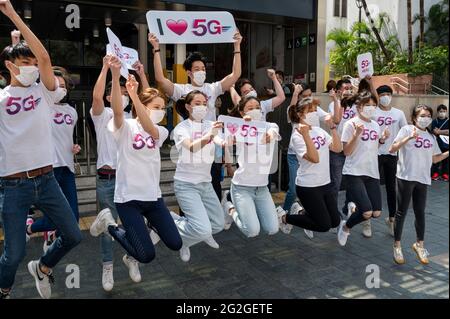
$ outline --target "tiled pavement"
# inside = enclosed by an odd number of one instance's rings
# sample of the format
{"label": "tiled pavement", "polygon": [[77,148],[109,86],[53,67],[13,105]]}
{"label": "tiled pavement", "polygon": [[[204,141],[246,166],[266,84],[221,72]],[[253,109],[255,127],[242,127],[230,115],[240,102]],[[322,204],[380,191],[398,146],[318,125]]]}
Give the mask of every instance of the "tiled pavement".
{"label": "tiled pavement", "polygon": [[[339,247],[334,233],[316,234],[313,240],[308,240],[301,229],[294,229],[290,236],[280,233],[274,236],[261,235],[257,238],[247,239],[235,227],[214,236],[221,247],[215,250],[202,243],[191,249],[191,260],[188,264],[181,261],[177,252],[170,251],[160,242],[157,247],[157,257],[151,264],[141,266],[143,281],[137,285],[131,281],[121,259],[124,251],[115,243],[115,287],[111,293],[105,293],[101,287],[100,241],[84,230],[82,243],[67,256],[55,270],[56,283],[53,289],[53,298],[259,298],[444,298],[449,298],[449,224],[448,183],[435,182],[429,190],[427,214],[426,246],[431,254],[431,263],[427,266],[420,265],[410,247],[415,238],[413,214],[410,210],[405,226],[403,245],[407,263],[402,266],[394,265],[391,254],[392,238],[387,234],[383,219],[373,221],[374,235],[372,239],[364,239],[361,234],[361,227],[356,227],[349,239],[347,247]],[[37,293],[24,261],[19,268],[12,298],[38,298]],[[69,289],[65,287],[67,264],[77,264],[80,270],[80,288]],[[380,272],[380,288],[367,288],[366,283],[367,276],[366,267],[372,264],[378,265]],[[33,237],[27,248],[26,261],[38,258],[42,248],[42,239]],[[90,220],[82,220],[82,228],[89,227]],[[279,196],[275,196],[276,201],[280,200]]]}

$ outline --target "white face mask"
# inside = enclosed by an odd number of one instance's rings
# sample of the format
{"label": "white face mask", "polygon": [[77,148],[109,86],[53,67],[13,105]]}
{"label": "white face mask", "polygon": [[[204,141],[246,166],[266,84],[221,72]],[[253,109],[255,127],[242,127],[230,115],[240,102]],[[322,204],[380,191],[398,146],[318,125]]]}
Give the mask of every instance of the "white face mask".
{"label": "white face mask", "polygon": [[193,73],[193,79],[196,85],[200,86],[204,86],[203,85],[206,79],[206,72],[204,71],[197,71]]}
{"label": "white face mask", "polygon": [[439,112],[439,118],[441,119],[445,119],[447,116],[447,112]]}
{"label": "white face mask", "polygon": [[376,110],[376,107],[372,105],[366,105],[365,107],[364,105],[361,115],[368,119],[371,119],[373,117]]}
{"label": "white face mask", "polygon": [[311,113],[307,113],[305,116],[304,122],[309,125],[313,127],[319,127],[320,125],[319,116],[317,112],[309,112]]}
{"label": "white face mask", "polygon": [[193,117],[195,121],[200,121],[204,119],[207,113],[207,107],[202,105],[200,106],[194,106],[192,112],[192,117]]}
{"label": "white face mask", "polygon": [[66,88],[62,88],[58,87],[55,92],[54,95],[54,99],[56,104],[57,103],[61,102],[67,94],[67,90]]}
{"label": "white face mask", "polygon": [[35,66],[18,66],[20,73],[14,77],[24,86],[29,86],[35,83],[39,77],[39,69]]}
{"label": "white face mask", "polygon": [[128,105],[129,105],[130,101],[129,97],[125,95],[122,95],[122,105],[124,110]]}
{"label": "white face mask", "polygon": [[165,110],[151,110],[150,113],[150,117],[153,123],[156,124],[157,124],[162,121],[165,115]]}
{"label": "white face mask", "polygon": [[425,129],[432,123],[432,119],[429,117],[418,117],[416,121],[417,124],[420,128]]}
{"label": "white face mask", "polygon": [[244,96],[247,97],[252,97],[257,98],[258,94],[257,93],[255,90],[253,90],[249,92]]}
{"label": "white face mask", "polygon": [[246,114],[245,115],[249,116],[252,120],[253,121],[261,121],[262,117],[262,113],[260,109],[253,109],[253,110],[246,112]]}
{"label": "white face mask", "polygon": [[381,97],[380,98],[380,103],[381,105],[386,107],[389,106],[392,100],[392,97],[388,95],[386,95]]}

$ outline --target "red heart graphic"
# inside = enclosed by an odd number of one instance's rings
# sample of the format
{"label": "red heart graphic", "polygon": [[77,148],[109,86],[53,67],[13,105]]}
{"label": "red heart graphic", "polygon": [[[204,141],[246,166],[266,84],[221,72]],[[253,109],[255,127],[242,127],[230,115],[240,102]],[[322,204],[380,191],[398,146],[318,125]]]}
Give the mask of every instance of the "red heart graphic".
{"label": "red heart graphic", "polygon": [[166,21],[166,24],[169,29],[178,35],[181,35],[187,30],[188,26],[187,22],[185,20],[181,19],[177,21],[170,19]]}
{"label": "red heart graphic", "polygon": [[239,126],[238,124],[232,123],[227,123],[227,128],[229,132],[233,135],[235,135],[238,130]]}

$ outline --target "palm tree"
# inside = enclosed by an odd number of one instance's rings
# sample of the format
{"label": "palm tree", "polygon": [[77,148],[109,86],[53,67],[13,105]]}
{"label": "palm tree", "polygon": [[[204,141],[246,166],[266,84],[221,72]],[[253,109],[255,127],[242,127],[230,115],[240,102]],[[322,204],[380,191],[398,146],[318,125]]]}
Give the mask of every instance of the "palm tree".
{"label": "palm tree", "polygon": [[420,31],[418,39],[418,45],[419,49],[423,48],[425,40],[425,24],[427,20],[425,16],[424,7],[424,0],[420,0],[420,5],[419,3],[420,9],[420,13],[415,15],[412,21],[412,24],[415,24],[418,20],[420,24]]}
{"label": "palm tree", "polygon": [[390,56],[380,35],[378,29],[377,29],[369,11],[366,0],[361,0],[366,15],[371,25],[371,28],[375,36],[382,51],[385,56],[386,62],[390,62]]}
{"label": "palm tree", "polygon": [[427,22],[428,28],[424,35],[424,42],[431,46],[448,45],[449,37],[449,31],[448,27],[449,19],[449,0],[444,0],[437,4],[433,5],[428,12],[428,17],[424,20]]}

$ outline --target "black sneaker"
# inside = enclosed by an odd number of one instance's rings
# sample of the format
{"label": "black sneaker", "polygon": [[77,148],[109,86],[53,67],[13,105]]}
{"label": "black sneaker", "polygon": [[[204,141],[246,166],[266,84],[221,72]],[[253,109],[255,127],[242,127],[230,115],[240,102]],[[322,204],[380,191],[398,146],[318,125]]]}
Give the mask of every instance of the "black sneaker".
{"label": "black sneaker", "polygon": [[10,291],[6,292],[4,292],[4,291],[0,289],[0,299],[10,299]]}

